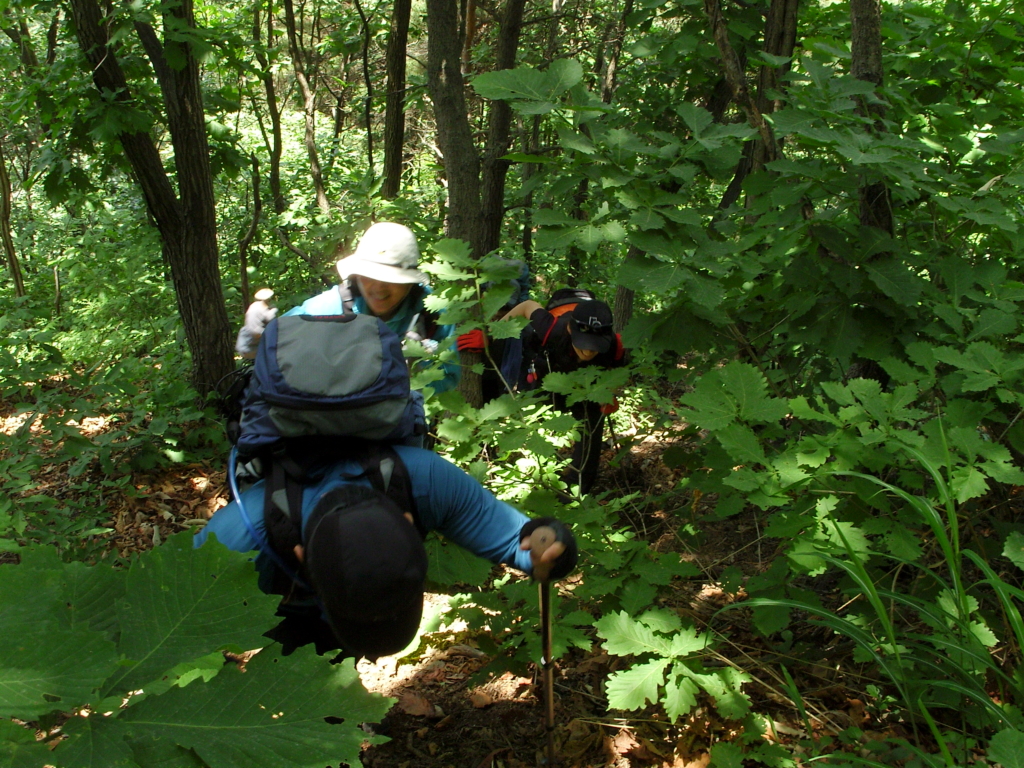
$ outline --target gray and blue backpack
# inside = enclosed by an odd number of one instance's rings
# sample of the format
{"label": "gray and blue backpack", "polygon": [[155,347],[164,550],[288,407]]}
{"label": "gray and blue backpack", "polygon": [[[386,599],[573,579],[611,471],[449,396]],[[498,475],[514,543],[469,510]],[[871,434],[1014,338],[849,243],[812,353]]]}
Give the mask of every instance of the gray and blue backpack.
{"label": "gray and blue backpack", "polygon": [[[393,445],[420,445],[427,430],[421,393],[412,391],[399,337],[375,316],[346,314],[331,316],[298,315],[275,318],[265,327],[243,400],[236,444],[229,470],[232,492],[260,549],[273,559],[285,580],[272,589],[287,594],[289,581],[302,585],[293,550],[301,535],[302,489],[332,461],[355,459],[362,470],[350,479],[366,477],[374,489],[388,497],[418,521],[407,472]],[[255,478],[265,477],[264,512],[266,539],[254,532],[237,491],[235,467],[239,462],[258,469]]]}
{"label": "gray and blue backpack", "polygon": [[295,438],[354,438],[391,443],[416,443],[426,432],[422,395],[410,390],[409,377],[399,338],[379,318],[365,315],[316,316],[301,315],[276,318],[265,327],[243,403],[237,445],[240,459],[246,460],[269,453]]}

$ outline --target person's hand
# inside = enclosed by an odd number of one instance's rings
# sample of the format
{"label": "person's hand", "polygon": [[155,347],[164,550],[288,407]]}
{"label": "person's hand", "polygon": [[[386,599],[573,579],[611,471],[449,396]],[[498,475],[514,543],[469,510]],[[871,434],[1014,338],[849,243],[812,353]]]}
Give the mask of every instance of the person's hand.
{"label": "person's hand", "polygon": [[618,410],[619,406],[617,398],[613,397],[612,403],[600,404],[600,412],[605,415],[609,415],[613,414]]}
{"label": "person's hand", "polygon": [[523,527],[520,533],[520,549],[530,552],[532,573],[537,580],[561,579],[570,573],[576,565],[578,554],[576,540],[570,529],[565,524],[553,517],[530,520]]}
{"label": "person's hand", "polygon": [[482,329],[476,329],[460,335],[457,338],[457,348],[459,351],[482,352],[486,346],[486,338]]}
{"label": "person's hand", "polygon": [[558,558],[565,550],[565,545],[556,539],[543,546],[534,546],[536,537],[532,536],[529,538],[523,539],[520,544],[520,549],[530,551],[532,570],[535,577],[542,581],[547,579]]}

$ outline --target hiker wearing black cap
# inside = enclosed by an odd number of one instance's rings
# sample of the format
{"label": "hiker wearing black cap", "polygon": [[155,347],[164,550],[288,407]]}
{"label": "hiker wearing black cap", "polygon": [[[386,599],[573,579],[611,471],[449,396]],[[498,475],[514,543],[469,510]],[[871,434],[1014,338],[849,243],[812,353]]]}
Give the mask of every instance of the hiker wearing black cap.
{"label": "hiker wearing black cap", "polygon": [[[518,317],[530,319],[519,338],[522,350],[515,366],[508,366],[507,340],[495,341],[492,346],[492,356],[503,361],[502,374],[507,384],[523,391],[539,388],[545,376],[552,371],[568,373],[590,365],[610,369],[625,364],[625,354],[619,336],[614,332],[612,312],[604,302],[588,298],[565,306],[572,306],[567,312],[551,311],[535,301],[522,302],[507,313],[502,320]],[[569,406],[564,395],[552,394],[553,403],[558,410],[570,413],[582,423],[580,440],[575,444],[566,481],[570,485],[578,484],[581,493],[588,493],[596,480],[599,463],[603,418],[618,408],[615,402],[604,404],[588,401]],[[484,371],[484,400],[490,400],[502,394],[505,385],[494,371]],[[480,330],[458,336],[458,349],[482,350],[488,342]]]}
{"label": "hiker wearing black cap", "polygon": [[[264,520],[264,480],[240,494],[240,498],[218,511],[196,538],[197,547],[211,534],[235,551],[260,550],[256,560],[262,590],[284,594],[279,613],[284,620],[267,635],[283,644],[285,654],[297,646],[315,642],[320,653],[339,648],[349,655],[374,658],[399,652],[414,639],[421,618],[427,558],[421,538],[434,529],[450,541],[494,563],[504,563],[530,574],[536,564],[554,562],[550,579],[564,578],[577,563],[576,541],[568,527],[553,518],[532,520],[486,491],[477,481],[442,457],[424,449],[394,446],[397,462],[405,470],[389,478],[387,494],[376,489],[359,457],[332,461],[309,472],[313,478],[301,491],[301,530],[272,531],[283,523]],[[558,540],[538,559],[529,550],[530,534],[542,524],[554,528]],[[288,541],[292,553],[265,549],[267,541]],[[294,553],[292,563],[277,562]]]}

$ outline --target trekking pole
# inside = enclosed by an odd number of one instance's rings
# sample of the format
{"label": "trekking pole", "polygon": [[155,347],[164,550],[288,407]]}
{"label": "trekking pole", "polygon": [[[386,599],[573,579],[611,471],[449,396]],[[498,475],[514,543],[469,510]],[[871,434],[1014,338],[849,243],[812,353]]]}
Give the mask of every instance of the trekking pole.
{"label": "trekking pole", "polygon": [[[553,686],[554,668],[552,652],[551,601],[550,576],[551,563],[540,563],[533,568],[533,576],[538,582],[541,613],[542,647],[542,668],[545,697],[545,721],[547,744],[546,763],[548,767],[556,765],[554,735],[554,695]],[[540,557],[556,539],[555,530],[548,526],[542,526],[534,530],[530,539],[530,551]]]}

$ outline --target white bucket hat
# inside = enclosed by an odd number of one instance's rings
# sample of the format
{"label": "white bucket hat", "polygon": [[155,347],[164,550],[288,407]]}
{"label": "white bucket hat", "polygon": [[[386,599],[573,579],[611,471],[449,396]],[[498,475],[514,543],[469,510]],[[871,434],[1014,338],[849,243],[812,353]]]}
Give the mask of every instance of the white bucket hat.
{"label": "white bucket hat", "polygon": [[337,262],[337,270],[343,280],[355,275],[393,284],[426,284],[429,280],[427,275],[417,269],[419,250],[414,234],[405,226],[390,222],[379,222],[371,226],[362,236],[355,251],[352,255]]}

